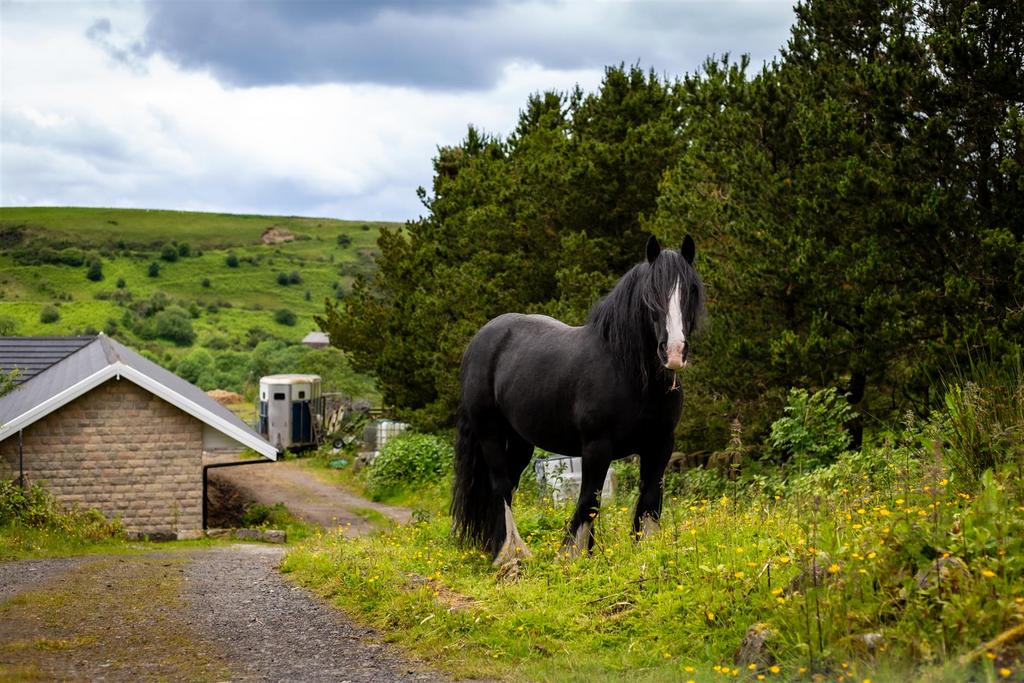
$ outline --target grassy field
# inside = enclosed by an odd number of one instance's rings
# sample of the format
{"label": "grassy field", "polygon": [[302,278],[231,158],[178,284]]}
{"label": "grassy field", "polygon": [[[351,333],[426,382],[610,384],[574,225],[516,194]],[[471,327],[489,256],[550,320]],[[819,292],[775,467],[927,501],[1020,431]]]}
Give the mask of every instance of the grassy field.
{"label": "grassy field", "polygon": [[[282,570],[434,664],[461,676],[520,681],[714,681],[718,680],[897,681],[1024,681],[1024,372],[1018,371],[979,386],[973,378],[949,387],[945,407],[929,417],[874,432],[861,452],[843,452],[833,463],[803,471],[746,463],[739,479],[700,468],[669,474],[660,532],[637,541],[630,536],[638,467],[630,462],[617,465],[619,489],[599,510],[593,554],[570,560],[559,556],[571,507],[554,503],[526,472],[514,506],[518,529],[534,555],[507,571],[495,570],[482,552],[454,541],[447,509],[450,483],[444,478],[408,487],[394,497],[414,509],[414,523],[369,538],[351,539],[327,533],[308,540],[288,554]],[[329,476],[363,490],[373,476],[342,470]],[[741,655],[741,644],[752,629],[765,635],[765,646]]]}
{"label": "grassy field", "polygon": [[[10,253],[16,245],[5,244],[0,259],[0,313],[17,319],[19,334],[69,334],[88,324],[100,329],[117,307],[108,301],[96,301],[96,296],[114,292],[119,278],[124,278],[124,288],[137,302],[160,290],[174,300],[206,306],[226,303],[245,312],[224,310],[200,319],[199,329],[237,335],[254,322],[267,326],[282,336],[301,338],[312,326],[312,315],[322,309],[323,297],[333,296],[336,284],[349,287],[354,273],[371,269],[376,239],[383,224],[333,220],[114,209],[57,208],[0,208],[0,229],[24,226],[20,246],[31,248],[46,244],[69,244],[87,251],[92,250],[103,262],[103,280],[95,282],[86,279],[86,268],[52,264],[19,265]],[[170,262],[160,259],[160,247],[171,242],[188,244],[193,255]],[[288,229],[296,239],[272,246],[260,243],[260,234],[269,227]],[[290,308],[300,318],[295,326],[274,325],[272,315],[277,308]],[[60,304],[62,319],[52,324],[39,323],[38,314],[46,304]],[[299,272],[300,284],[278,285],[277,274]],[[160,264],[160,275],[150,278],[146,272],[152,262]],[[233,252],[241,263],[230,269],[224,261]],[[342,234],[351,241],[343,247],[337,240]]]}
{"label": "grassy field", "polygon": [[[195,348],[206,347],[217,357],[222,351],[247,352],[260,341],[268,338],[294,344],[316,327],[312,317],[322,311],[324,299],[345,296],[357,274],[373,273],[377,237],[383,224],[315,218],[252,216],[163,211],[73,208],[0,208],[0,333],[19,335],[69,335],[102,331],[146,352],[170,368]],[[195,339],[188,345],[146,332],[146,318],[168,306],[187,310]],[[262,244],[260,237],[269,228],[289,233],[293,240],[276,244]],[[102,279],[87,278],[90,261],[100,261]],[[44,309],[56,309],[57,319],[45,323]],[[373,384],[364,378],[356,378],[356,385]],[[152,264],[157,264],[159,273],[151,276]]]}
{"label": "grassy field", "polygon": [[336,219],[226,214],[160,210],[64,207],[0,207],[0,219],[4,224],[24,225],[33,237],[64,240],[79,246],[95,248],[122,240],[130,246],[154,246],[173,239],[205,249],[224,249],[246,245],[255,245],[266,228],[271,227],[287,230],[297,235],[332,237],[364,225],[362,221],[341,221]]}

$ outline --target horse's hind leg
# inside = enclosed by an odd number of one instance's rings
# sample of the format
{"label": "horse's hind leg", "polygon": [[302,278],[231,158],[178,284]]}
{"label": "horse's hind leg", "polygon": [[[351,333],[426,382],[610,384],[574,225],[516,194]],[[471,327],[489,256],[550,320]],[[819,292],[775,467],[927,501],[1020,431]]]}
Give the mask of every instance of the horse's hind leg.
{"label": "horse's hind leg", "polygon": [[496,518],[489,547],[495,554],[493,565],[499,566],[516,559],[529,557],[531,553],[521,538],[516,527],[511,509],[512,493],[534,447],[521,439],[505,425],[500,429],[489,430],[492,436],[481,441],[482,451],[490,472],[492,492],[503,503],[503,514]]}

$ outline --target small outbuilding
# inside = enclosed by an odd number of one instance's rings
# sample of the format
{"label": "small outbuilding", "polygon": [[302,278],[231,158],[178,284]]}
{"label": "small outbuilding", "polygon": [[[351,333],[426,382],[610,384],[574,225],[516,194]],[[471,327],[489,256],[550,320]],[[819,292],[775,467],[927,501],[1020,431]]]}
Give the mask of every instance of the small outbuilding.
{"label": "small outbuilding", "polygon": [[231,412],[194,385],[103,334],[85,337],[0,337],[0,371],[19,370],[15,389],[0,398],[0,476],[43,485],[63,504],[95,508],[110,518],[120,518],[128,532],[174,536],[191,535],[203,528],[203,451],[249,448],[269,460],[276,460],[279,451]]}
{"label": "small outbuilding", "polygon": [[320,331],[311,331],[302,339],[301,343],[309,347],[317,349],[321,348],[325,348],[330,345],[329,335],[327,333]]}

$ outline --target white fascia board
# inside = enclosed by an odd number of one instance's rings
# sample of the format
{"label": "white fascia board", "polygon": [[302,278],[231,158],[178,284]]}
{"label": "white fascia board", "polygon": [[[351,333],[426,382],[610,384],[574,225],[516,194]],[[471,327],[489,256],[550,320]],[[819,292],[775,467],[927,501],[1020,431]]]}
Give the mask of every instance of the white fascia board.
{"label": "white fascia board", "polygon": [[277,460],[278,450],[267,441],[232,424],[132,367],[118,361],[101,369],[4,424],[0,426],[0,441],[35,422],[110,379],[124,377],[143,388],[222,433],[233,440],[272,460]]}
{"label": "white fascia board", "polygon": [[109,367],[116,368],[116,374],[124,377],[219,431],[225,435],[271,460],[277,460],[278,450],[267,441],[230,423],[187,398],[156,381],[131,366],[116,362]]}
{"label": "white fascia board", "polygon": [[117,370],[113,366],[108,365],[83,379],[0,426],[0,441],[60,408],[76,398],[98,386],[117,374]]}

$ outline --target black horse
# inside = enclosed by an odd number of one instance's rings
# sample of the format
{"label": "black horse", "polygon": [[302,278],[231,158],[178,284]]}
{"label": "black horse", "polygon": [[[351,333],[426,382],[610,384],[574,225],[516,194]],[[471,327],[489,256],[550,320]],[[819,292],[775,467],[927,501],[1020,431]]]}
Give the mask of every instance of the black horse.
{"label": "black horse", "polygon": [[460,377],[462,394],[457,423],[454,488],[451,508],[455,533],[493,553],[495,565],[530,554],[516,529],[511,510],[512,494],[536,447],[583,459],[582,485],[575,512],[568,528],[564,550],[571,554],[589,551],[593,543],[593,522],[599,507],[599,495],[611,461],[634,454],[640,454],[640,493],[633,520],[635,535],[655,529],[662,507],[662,479],[673,447],[673,432],[681,414],[682,392],[674,372],[686,366],[691,337],[704,313],[704,288],[692,265],[695,251],[694,241],[687,234],[678,253],[662,249],[653,235],[647,242],[646,259],[621,278],[610,294],[593,307],[584,326],[574,328],[545,315],[506,314],[493,319],[477,332],[463,354]]}

